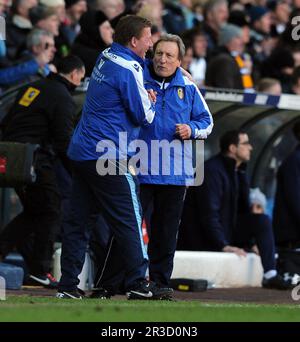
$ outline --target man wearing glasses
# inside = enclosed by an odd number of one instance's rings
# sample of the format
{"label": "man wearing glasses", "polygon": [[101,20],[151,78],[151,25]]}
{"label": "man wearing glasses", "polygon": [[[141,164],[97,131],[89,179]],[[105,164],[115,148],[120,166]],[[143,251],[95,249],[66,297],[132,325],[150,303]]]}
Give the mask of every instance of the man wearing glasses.
{"label": "man wearing glasses", "polygon": [[192,237],[193,241],[189,243],[188,249],[197,250],[201,249],[234,253],[241,257],[246,256],[247,252],[256,252],[260,255],[264,271],[262,287],[284,290],[290,288],[290,284],[283,279],[276,271],[274,238],[271,221],[267,215],[252,213],[249,198],[249,186],[246,171],[246,163],[250,160],[252,148],[248,136],[245,132],[233,130],[225,133],[220,140],[220,153],[205,162],[204,177],[204,183],[200,186],[190,190],[190,194],[195,202],[197,221],[194,226],[195,231],[186,231],[193,228],[185,227],[183,240],[187,237]]}

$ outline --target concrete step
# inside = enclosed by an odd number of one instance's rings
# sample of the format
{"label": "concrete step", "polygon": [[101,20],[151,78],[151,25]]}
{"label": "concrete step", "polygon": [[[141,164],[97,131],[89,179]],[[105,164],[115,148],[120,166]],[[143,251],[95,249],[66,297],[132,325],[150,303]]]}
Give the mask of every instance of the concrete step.
{"label": "concrete step", "polygon": [[263,271],[261,263],[260,257],[252,253],[248,253],[246,257],[240,257],[233,253],[215,252],[210,252],[176,251],[175,256],[172,277],[173,278],[205,279],[214,284],[216,288],[247,287],[260,287],[263,275]]}

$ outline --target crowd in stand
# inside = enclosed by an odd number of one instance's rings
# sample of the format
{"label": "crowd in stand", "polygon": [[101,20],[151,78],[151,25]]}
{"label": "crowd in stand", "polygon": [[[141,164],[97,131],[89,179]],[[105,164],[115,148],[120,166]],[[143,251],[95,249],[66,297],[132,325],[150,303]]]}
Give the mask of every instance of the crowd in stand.
{"label": "crowd in stand", "polygon": [[300,59],[300,45],[297,39],[297,16],[300,12],[300,1],[294,0],[139,0],[0,0],[0,15],[4,17],[6,22],[6,40],[0,40],[0,86],[3,91],[21,81],[25,82],[33,78],[46,76],[50,71],[54,71],[59,59],[71,53],[79,55],[84,62],[89,77],[99,52],[112,43],[113,29],[121,16],[132,13],[145,17],[153,23],[152,31],[154,43],[162,33],[171,33],[181,35],[186,46],[186,55],[183,63],[199,86],[208,86],[252,91],[255,89],[275,95],[283,93],[300,94],[298,87]]}

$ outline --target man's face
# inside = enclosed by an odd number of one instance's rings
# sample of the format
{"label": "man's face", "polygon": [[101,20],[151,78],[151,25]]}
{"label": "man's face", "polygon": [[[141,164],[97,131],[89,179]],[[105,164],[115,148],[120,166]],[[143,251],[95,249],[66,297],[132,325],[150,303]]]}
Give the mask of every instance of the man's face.
{"label": "man's face", "polygon": [[142,32],[140,38],[138,38],[134,37],[133,40],[134,47],[133,51],[139,56],[144,59],[147,51],[153,46],[152,40],[151,37],[151,28],[149,27],[147,27],[142,30]]}
{"label": "man's face", "polygon": [[86,0],[81,0],[73,5],[67,9],[67,11],[71,18],[76,22],[78,22],[83,14],[87,11],[87,4]]}
{"label": "man's face", "polygon": [[169,41],[161,41],[156,47],[154,55],[153,62],[154,70],[157,75],[162,77],[166,77],[170,76],[175,73],[176,69],[181,65],[181,61],[179,59],[179,49],[177,43]]}
{"label": "man's face", "polygon": [[41,43],[37,46],[36,47],[34,52],[37,53],[41,53],[42,51],[46,51],[49,57],[50,62],[52,60],[53,60],[56,50],[54,40],[52,37],[48,36],[42,36],[41,41]]}
{"label": "man's face", "polygon": [[85,68],[81,68],[83,69],[78,69],[77,71],[77,69],[72,72],[70,78],[71,84],[72,82],[75,86],[79,86],[81,82],[85,75]]}
{"label": "man's face", "polygon": [[239,137],[239,142],[237,146],[236,147],[236,151],[235,155],[237,160],[241,162],[247,162],[250,160],[251,156],[252,146],[249,141],[248,135],[246,134],[240,134]]}

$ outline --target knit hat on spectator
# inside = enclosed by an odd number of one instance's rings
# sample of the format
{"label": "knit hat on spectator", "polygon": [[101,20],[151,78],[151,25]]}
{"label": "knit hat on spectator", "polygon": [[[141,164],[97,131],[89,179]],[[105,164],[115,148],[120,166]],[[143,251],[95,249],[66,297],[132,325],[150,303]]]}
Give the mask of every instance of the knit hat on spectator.
{"label": "knit hat on spectator", "polygon": [[242,30],[238,26],[230,24],[224,24],[226,25],[222,26],[220,31],[219,34],[218,44],[221,46],[227,45],[233,38],[242,36]]}
{"label": "knit hat on spectator", "polygon": [[269,9],[266,8],[261,6],[252,6],[248,11],[249,16],[252,24],[256,21],[260,19],[266,14],[269,12]]}
{"label": "knit hat on spectator", "polygon": [[49,7],[53,7],[65,5],[65,1],[63,0],[40,0],[39,3],[45,6]]}
{"label": "knit hat on spectator", "polygon": [[44,5],[38,5],[38,6],[31,8],[29,12],[29,17],[32,24],[34,26],[41,20],[45,19],[53,15],[56,15],[56,11],[55,8],[51,7],[48,7]]}
{"label": "knit hat on spectator", "polygon": [[234,10],[230,12],[228,20],[228,23],[235,25],[239,27],[243,27],[248,26],[250,25],[250,21],[249,19],[244,12],[245,11],[238,10]]}
{"label": "knit hat on spectator", "polygon": [[253,188],[251,189],[250,190],[250,204],[252,205],[257,204],[255,205],[260,205],[265,211],[267,202],[265,194],[258,188]]}
{"label": "knit hat on spectator", "polygon": [[67,8],[71,7],[80,1],[82,0],[65,0],[66,9]]}

